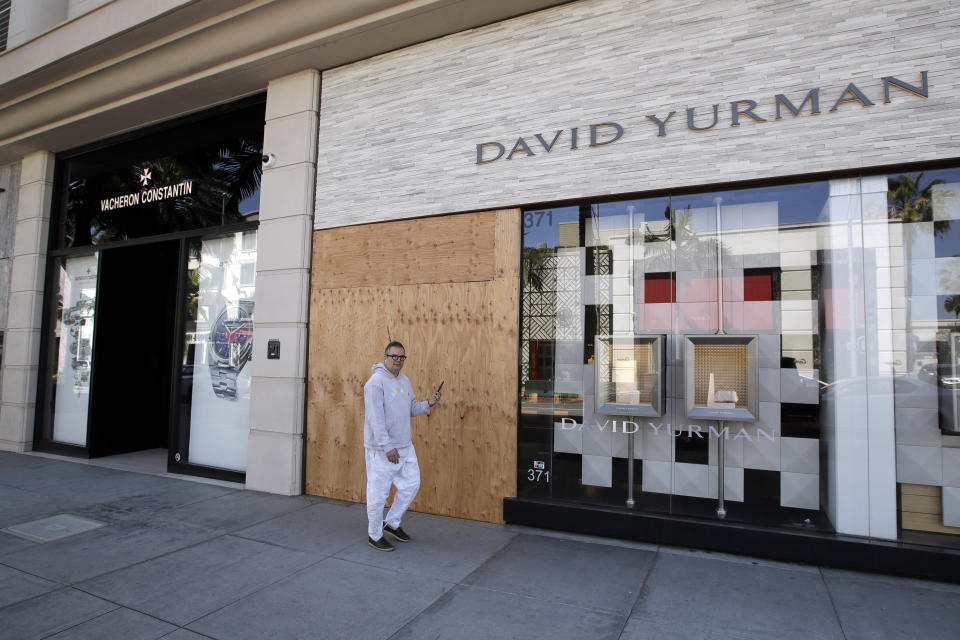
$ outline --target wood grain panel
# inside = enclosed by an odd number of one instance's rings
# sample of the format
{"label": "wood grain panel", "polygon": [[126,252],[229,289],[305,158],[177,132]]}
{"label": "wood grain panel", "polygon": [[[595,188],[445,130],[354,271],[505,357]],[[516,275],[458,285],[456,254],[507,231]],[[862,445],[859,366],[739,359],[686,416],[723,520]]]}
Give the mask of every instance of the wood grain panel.
{"label": "wood grain panel", "polygon": [[914,495],[937,496],[941,495],[940,487],[936,486],[902,483],[901,486],[902,495]]}
{"label": "wood grain panel", "polygon": [[938,514],[908,513],[902,513],[902,527],[905,529],[943,533],[953,534],[955,535],[960,534],[960,527],[951,527],[942,525],[942,516]]}
{"label": "wood grain panel", "polygon": [[951,527],[943,525],[942,506],[942,489],[938,486],[907,484],[901,484],[901,498],[900,502],[901,514],[901,526],[905,529],[954,534],[960,534],[960,527]]}
{"label": "wood grain panel", "polygon": [[[444,282],[328,287],[320,263],[314,263],[311,311],[308,391],[306,493],[359,502],[365,499],[362,387],[374,362],[380,361],[389,336],[404,343],[408,357],[404,368],[420,400],[429,396],[441,380],[445,381],[443,401],[427,415],[413,419],[412,432],[421,468],[421,489],[412,506],[414,510],[494,522],[502,522],[502,498],[515,495],[518,345],[519,211],[450,216],[461,221],[462,251],[484,243],[475,238],[466,243],[466,235],[481,229],[489,235],[491,277],[482,281]],[[436,225],[436,219],[405,222],[411,234],[426,233]],[[344,230],[315,231],[315,245],[329,241],[320,236]],[[478,225],[476,215],[489,218]],[[377,236],[376,230],[367,230],[367,237]],[[353,280],[372,283],[373,277]],[[396,272],[409,271],[407,264]]]}
{"label": "wood grain panel", "polygon": [[325,288],[342,288],[447,282],[487,281],[496,278],[495,249],[498,211],[436,217],[330,229],[315,233],[312,264],[315,273],[324,274],[318,286]]}
{"label": "wood grain panel", "polygon": [[905,512],[935,514],[940,514],[942,509],[939,497],[931,496],[912,495],[904,494],[901,500],[902,510]]}

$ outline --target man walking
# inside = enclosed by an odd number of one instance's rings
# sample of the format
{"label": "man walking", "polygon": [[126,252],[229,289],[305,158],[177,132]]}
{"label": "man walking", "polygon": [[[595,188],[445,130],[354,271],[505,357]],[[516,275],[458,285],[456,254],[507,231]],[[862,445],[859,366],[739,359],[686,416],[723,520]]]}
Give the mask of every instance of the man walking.
{"label": "man walking", "polygon": [[[441,394],[439,389],[426,401],[417,402],[409,379],[401,371],[406,358],[404,346],[393,340],[386,347],[384,360],[372,365],[372,374],[364,386],[365,417],[364,422],[364,440],[367,483],[366,489],[368,524],[368,543],[377,550],[393,552],[394,546],[382,535],[386,533],[399,542],[409,542],[410,538],[401,527],[402,517],[417,493],[420,483],[419,465],[411,439],[410,418],[425,413],[439,401]],[[392,483],[397,490],[387,517],[383,521],[383,510]]]}

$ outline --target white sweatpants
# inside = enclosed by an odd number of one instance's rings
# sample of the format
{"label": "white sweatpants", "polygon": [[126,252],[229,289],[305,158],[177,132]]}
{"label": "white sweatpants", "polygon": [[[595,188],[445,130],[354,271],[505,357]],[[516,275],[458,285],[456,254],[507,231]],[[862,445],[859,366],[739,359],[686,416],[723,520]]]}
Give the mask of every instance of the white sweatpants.
{"label": "white sweatpants", "polygon": [[385,521],[391,527],[399,527],[403,516],[416,495],[420,485],[420,473],[418,461],[413,445],[398,449],[399,462],[395,464],[388,460],[384,451],[365,449],[365,455],[367,479],[366,491],[368,523],[368,534],[371,539],[378,540],[382,537],[383,511],[392,483],[397,489],[393,502]]}

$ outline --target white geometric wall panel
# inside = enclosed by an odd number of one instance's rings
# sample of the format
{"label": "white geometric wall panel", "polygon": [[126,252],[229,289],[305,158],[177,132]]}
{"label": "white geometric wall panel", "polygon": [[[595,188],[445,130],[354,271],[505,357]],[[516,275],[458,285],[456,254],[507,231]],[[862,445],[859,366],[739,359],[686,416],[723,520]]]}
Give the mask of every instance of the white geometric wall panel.
{"label": "white geometric wall panel", "polygon": [[582,483],[585,485],[608,487],[612,487],[612,459],[608,456],[582,455]]}
{"label": "white geometric wall panel", "polygon": [[942,448],[942,482],[944,487],[960,488],[960,448]]}
{"label": "white geometric wall panel", "polygon": [[[708,497],[709,493],[709,480],[708,473],[710,468],[706,465],[683,463],[674,463],[674,480],[673,493],[676,495],[682,495],[694,497]],[[726,488],[726,481],[724,485]]]}
{"label": "white geometric wall panel", "polygon": [[554,423],[554,452],[563,453],[579,454],[583,453],[582,442],[582,433],[579,427],[565,429],[564,426],[570,427],[570,424],[565,425],[561,423]]}
{"label": "white geometric wall panel", "polygon": [[785,471],[813,474],[819,473],[819,439],[784,437],[780,439],[781,461],[781,469]]}
{"label": "white geometric wall panel", "polygon": [[904,483],[941,486],[941,469],[942,459],[940,447],[913,446],[907,445],[897,445],[896,449],[897,469],[897,482]]}
{"label": "white geometric wall panel", "polygon": [[943,522],[944,526],[960,527],[960,488],[944,487],[942,497],[942,506]]}
{"label": "white geometric wall panel", "polygon": [[[740,467],[724,467],[724,497],[725,501],[731,501],[742,502],[744,498],[744,470]],[[710,466],[708,472],[709,492],[707,497],[716,499],[718,496],[717,488],[718,484],[718,468],[715,466]]]}
{"label": "white geometric wall panel", "polygon": [[663,461],[644,461],[642,469],[642,487],[645,492],[660,493],[670,494],[672,485],[671,470],[672,463]]}
{"label": "white geometric wall panel", "polygon": [[811,474],[787,472],[781,472],[780,477],[781,501],[782,506],[806,509],[819,509],[819,475]]}

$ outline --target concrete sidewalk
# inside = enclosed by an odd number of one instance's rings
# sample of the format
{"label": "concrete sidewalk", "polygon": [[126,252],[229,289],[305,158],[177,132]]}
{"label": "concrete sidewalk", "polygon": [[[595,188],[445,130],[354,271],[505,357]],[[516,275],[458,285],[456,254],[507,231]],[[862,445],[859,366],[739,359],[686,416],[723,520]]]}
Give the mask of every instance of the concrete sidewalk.
{"label": "concrete sidewalk", "polygon": [[[36,456],[0,453],[0,638],[195,639],[332,638],[493,639],[506,638],[664,640],[687,638],[957,638],[960,628],[960,586],[766,561],[752,558],[578,536],[410,513],[402,524],[415,540],[391,553],[378,552],[366,544],[364,506],[307,496],[281,497],[242,490],[237,486],[146,475]],[[54,516],[68,516],[36,525],[30,524]]]}

